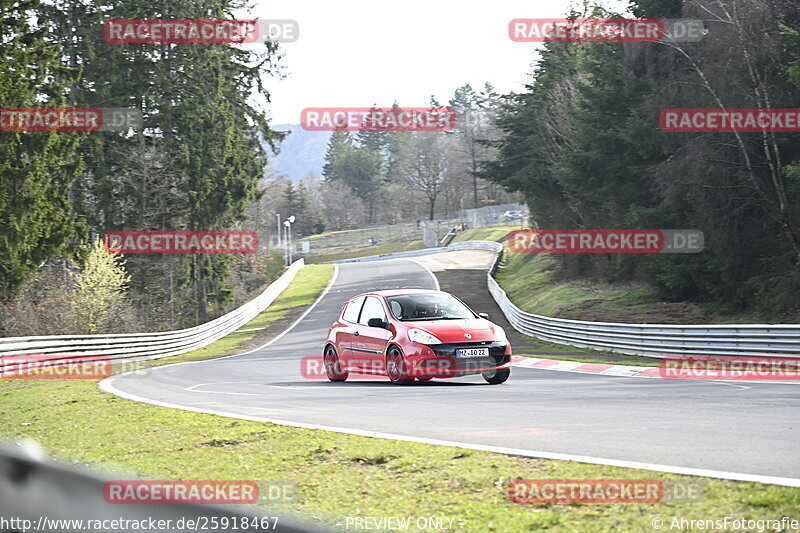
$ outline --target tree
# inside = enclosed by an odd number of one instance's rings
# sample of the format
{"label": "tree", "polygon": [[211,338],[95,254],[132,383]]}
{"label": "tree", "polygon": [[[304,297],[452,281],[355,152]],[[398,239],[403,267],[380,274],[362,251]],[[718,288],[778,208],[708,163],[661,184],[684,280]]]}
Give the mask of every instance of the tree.
{"label": "tree", "polygon": [[491,84],[486,83],[484,89],[481,93],[476,93],[469,83],[456,89],[448,105],[455,111],[457,128],[452,132],[456,140],[454,144],[454,152],[460,155],[457,166],[459,174],[471,181],[472,189],[472,207],[476,208],[482,205],[479,197],[480,173],[483,162],[492,158],[492,149],[489,142],[496,136],[494,126],[494,117],[500,97],[495,93]]}
{"label": "tree", "polygon": [[73,309],[81,317],[87,334],[115,332],[123,322],[123,318],[126,305],[125,292],[130,278],[126,271],[123,258],[120,254],[107,250],[101,239],[96,239],[89,250],[83,267],[73,275],[74,285],[72,300]]}
{"label": "tree", "polygon": [[[358,145],[379,154],[384,155],[387,148],[390,142],[390,138],[395,132],[379,129],[368,124],[364,127],[356,133],[356,140]],[[370,112],[377,112],[378,108],[373,106]]]}
{"label": "tree", "polygon": [[326,152],[325,161],[322,172],[323,177],[330,180],[342,179],[344,177],[339,174],[338,159],[348,149],[353,147],[353,141],[348,131],[340,129],[336,129],[331,135]]}
{"label": "tree", "polygon": [[289,181],[284,192],[283,206],[281,210],[283,220],[293,215],[296,218],[295,223],[291,226],[297,238],[320,233],[326,228],[316,208],[313,204],[306,187],[302,182],[296,187]]}
{"label": "tree", "polygon": [[409,185],[412,194],[423,196],[428,206],[427,215],[429,220],[434,220],[437,199],[442,191],[442,186],[448,165],[446,153],[447,147],[447,140],[441,132],[416,132],[402,148],[398,165],[398,177]]}
{"label": "tree", "polygon": [[375,219],[375,211],[378,194],[383,182],[382,177],[383,161],[381,155],[366,148],[349,144],[341,144],[324,170],[326,180],[339,181],[347,185],[360,200],[367,206],[367,223],[372,224]]}
{"label": "tree", "polygon": [[365,222],[363,215],[365,211],[363,204],[359,198],[355,196],[350,188],[340,181],[324,180],[320,186],[320,199],[325,226],[331,230],[336,231],[355,228]]}
{"label": "tree", "polygon": [[[81,171],[82,161],[77,150],[79,142],[86,135],[78,132],[8,132],[0,134],[0,278],[0,298],[10,298],[37,273],[45,262],[53,258],[69,259],[79,256],[78,241],[85,233],[85,226],[78,221],[71,209],[68,196],[69,188]],[[3,14],[4,23],[0,35],[0,67],[7,73],[0,82],[0,108],[60,106],[65,105],[67,88],[76,75],[74,71],[59,64],[60,48],[46,41],[47,29],[32,24],[42,6],[38,0],[0,0],[0,10]]]}

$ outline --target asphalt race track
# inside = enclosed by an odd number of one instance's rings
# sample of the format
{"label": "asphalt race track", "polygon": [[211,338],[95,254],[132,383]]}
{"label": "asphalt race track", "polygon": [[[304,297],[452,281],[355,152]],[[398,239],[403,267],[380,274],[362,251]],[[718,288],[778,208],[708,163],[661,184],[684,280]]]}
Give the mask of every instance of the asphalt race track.
{"label": "asphalt race track", "polygon": [[800,486],[800,388],[791,384],[737,384],[614,377],[521,368],[514,368],[508,383],[490,386],[479,376],[394,386],[385,377],[336,383],[302,378],[299,363],[303,356],[320,354],[327,330],[345,299],[370,290],[403,287],[436,288],[433,274],[420,263],[403,258],[377,262],[342,264],[328,292],[284,335],[251,353],[203,362],[158,367],[141,374],[129,373],[103,380],[101,388],[130,399],[241,418],[272,421],[353,433],[449,444],[537,457],[574,459],[591,462]]}

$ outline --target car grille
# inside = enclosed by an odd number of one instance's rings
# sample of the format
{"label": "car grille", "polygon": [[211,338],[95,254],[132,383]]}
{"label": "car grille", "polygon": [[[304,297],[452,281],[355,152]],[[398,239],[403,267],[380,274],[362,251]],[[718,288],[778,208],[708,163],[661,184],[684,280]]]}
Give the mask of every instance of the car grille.
{"label": "car grille", "polygon": [[[491,367],[507,363],[509,359],[505,354],[506,345],[496,342],[466,342],[464,343],[456,343],[435,345],[429,346],[437,356],[451,358],[455,365],[455,369],[459,371],[480,371],[480,369]],[[489,357],[467,358],[455,358],[456,349],[475,348],[484,347],[489,349]]]}
{"label": "car grille", "polygon": [[491,356],[504,355],[506,345],[496,342],[472,342],[445,344],[433,345],[429,346],[437,356],[455,356],[456,349],[477,348],[483,347],[485,348],[489,348],[489,355]]}

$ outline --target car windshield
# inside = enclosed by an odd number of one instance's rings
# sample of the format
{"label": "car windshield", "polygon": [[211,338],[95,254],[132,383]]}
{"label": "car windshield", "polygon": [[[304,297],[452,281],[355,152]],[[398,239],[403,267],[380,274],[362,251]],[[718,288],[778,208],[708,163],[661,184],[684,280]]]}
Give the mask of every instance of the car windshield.
{"label": "car windshield", "polygon": [[449,294],[427,293],[415,294],[386,297],[390,310],[395,318],[402,321],[412,321],[458,319],[468,319],[475,318],[474,314],[461,302]]}

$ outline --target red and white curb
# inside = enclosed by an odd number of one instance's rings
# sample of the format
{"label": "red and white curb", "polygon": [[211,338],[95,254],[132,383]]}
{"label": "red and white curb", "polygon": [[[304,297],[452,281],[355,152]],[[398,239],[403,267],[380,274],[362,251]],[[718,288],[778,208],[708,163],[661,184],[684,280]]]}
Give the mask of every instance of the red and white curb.
{"label": "red and white curb", "polygon": [[512,366],[530,368],[569,372],[596,374],[615,376],[632,377],[660,378],[659,368],[655,367],[649,367],[622,365],[595,363],[588,363],[572,361],[566,361],[528,357],[512,356]]}
{"label": "red and white curb", "polygon": [[[512,356],[511,362],[512,366],[517,367],[568,372],[602,375],[620,377],[661,378],[660,367],[650,367],[569,361],[528,357]],[[761,381],[730,379],[709,379],[699,381],[721,381],[739,383],[767,383],[800,384],[799,380]],[[671,381],[685,381],[672,379]]]}

